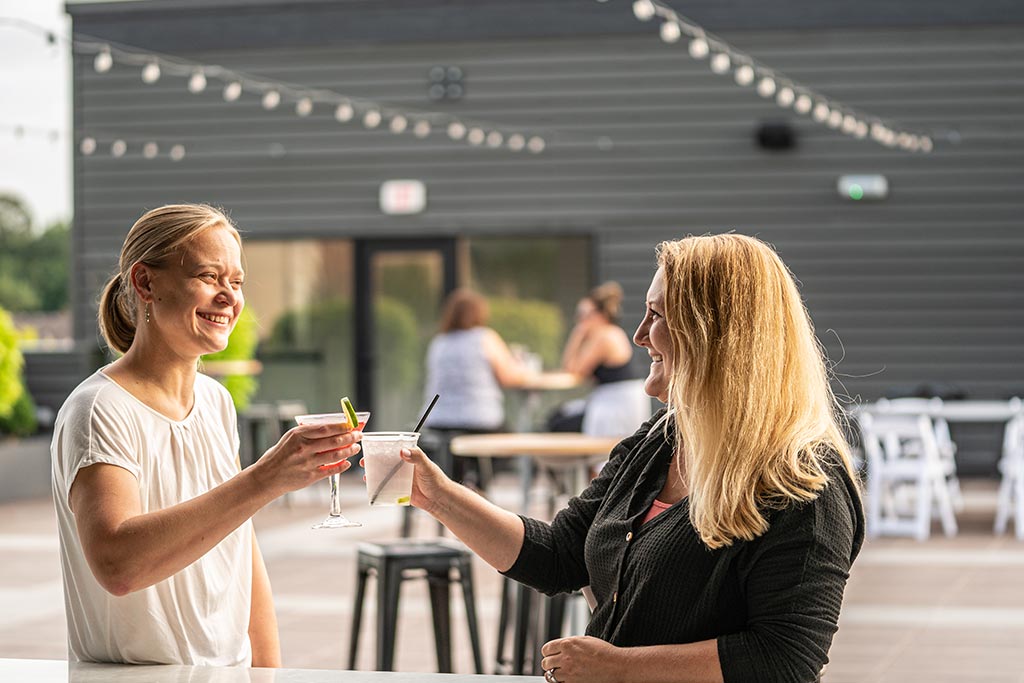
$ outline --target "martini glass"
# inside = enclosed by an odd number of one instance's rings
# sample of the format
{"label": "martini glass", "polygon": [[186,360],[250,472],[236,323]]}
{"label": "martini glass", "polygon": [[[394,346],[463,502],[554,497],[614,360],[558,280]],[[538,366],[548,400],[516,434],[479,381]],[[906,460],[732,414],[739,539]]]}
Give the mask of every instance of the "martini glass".
{"label": "martini glass", "polygon": [[[350,520],[341,512],[339,491],[340,479],[340,473],[336,473],[329,476],[330,488],[330,511],[328,516],[321,522],[311,528],[316,529],[333,529],[355,527],[361,527],[361,523]],[[343,411],[338,413],[316,414],[295,416],[298,425],[349,424],[348,417]],[[370,412],[357,412],[358,424],[358,429],[362,430],[370,416]],[[323,455],[330,456],[331,451],[327,451]]]}

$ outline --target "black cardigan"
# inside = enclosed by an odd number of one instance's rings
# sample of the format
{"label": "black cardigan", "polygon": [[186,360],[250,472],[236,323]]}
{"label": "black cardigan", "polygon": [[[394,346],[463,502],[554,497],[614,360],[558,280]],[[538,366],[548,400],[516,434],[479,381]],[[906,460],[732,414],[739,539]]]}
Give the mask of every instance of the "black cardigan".
{"label": "black cardigan", "polygon": [[630,437],[617,444],[599,477],[548,524],[524,517],[525,537],[519,556],[506,575],[548,594],[572,591],[589,584],[598,600],[586,633],[622,647],[664,644],[684,644],[715,638],[725,682],[768,681],[803,683],[815,680],[824,664],[837,624],[847,575],[864,539],[864,520],[857,487],[839,463],[828,464],[829,483],[814,501],[769,513],[770,529],[759,538],[716,550],[707,549],[690,522],[686,498],[645,524],[640,524],[665,482],[672,449],[660,425],[651,431],[664,409]]}

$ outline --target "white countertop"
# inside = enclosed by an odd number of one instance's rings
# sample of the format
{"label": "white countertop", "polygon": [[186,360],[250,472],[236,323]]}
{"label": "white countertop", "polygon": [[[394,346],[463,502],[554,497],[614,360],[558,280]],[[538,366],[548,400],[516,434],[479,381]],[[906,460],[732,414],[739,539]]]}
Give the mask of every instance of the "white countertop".
{"label": "white countertop", "polygon": [[0,659],[0,680],[5,683],[262,683],[522,683],[532,679],[519,676],[500,676],[406,672],[375,672],[299,669],[264,669],[258,668],[183,666],[179,665],[151,666],[70,663],[56,660]]}

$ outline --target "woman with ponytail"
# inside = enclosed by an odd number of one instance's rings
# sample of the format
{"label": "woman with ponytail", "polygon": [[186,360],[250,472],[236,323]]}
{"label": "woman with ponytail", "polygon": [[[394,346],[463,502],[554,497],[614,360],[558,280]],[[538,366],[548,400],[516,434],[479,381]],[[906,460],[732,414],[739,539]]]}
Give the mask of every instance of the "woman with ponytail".
{"label": "woman with ponytail", "polygon": [[205,205],[169,205],[147,212],[131,228],[121,251],[118,270],[103,288],[98,314],[101,333],[119,358],[85,380],[69,397],[57,416],[51,450],[71,660],[159,664],[280,666],[280,650],[268,576],[252,530],[251,515],[278,496],[350,467],[347,458],[358,452],[361,435],[342,426],[295,427],[250,468],[239,471],[237,420],[230,396],[217,382],[198,372],[199,357],[224,349],[244,304],[241,241],[237,230],[221,211]]}
{"label": "woman with ponytail", "polygon": [[416,466],[412,503],[431,513],[500,572],[549,594],[573,591],[589,585],[596,601],[586,636],[559,638],[543,645],[541,663],[548,683],[760,682],[809,683],[819,678],[837,625],[846,581],[864,538],[863,514],[850,451],[841,431],[823,357],[791,273],[768,245],[747,236],[725,234],[662,242],[657,251],[657,269],[646,297],[646,313],[632,339],[651,356],[644,389],[667,406],[615,448],[600,475],[549,524],[509,513],[449,481],[417,448],[402,455]]}

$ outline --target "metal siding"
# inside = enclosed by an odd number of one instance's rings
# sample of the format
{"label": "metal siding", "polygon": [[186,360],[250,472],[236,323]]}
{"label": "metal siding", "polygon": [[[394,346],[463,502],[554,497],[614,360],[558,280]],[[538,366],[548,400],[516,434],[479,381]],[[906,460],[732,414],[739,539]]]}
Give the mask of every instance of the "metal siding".
{"label": "metal siding", "polygon": [[[1016,26],[949,29],[746,32],[723,36],[759,59],[841,101],[936,132],[936,151],[917,156],[849,138],[775,107],[652,36],[238,50],[184,56],[267,77],[429,111],[426,71],[434,64],[457,64],[466,71],[467,97],[446,107],[454,113],[488,119],[505,127],[544,126],[561,133],[541,156],[472,148],[435,133],[426,141],[334,122],[324,104],[308,119],[298,119],[287,106],[265,113],[253,94],[225,104],[214,81],[203,95],[187,94],[182,77],[164,76],[157,85],[142,85],[136,69],[119,66],[109,75],[94,74],[88,57],[77,57],[76,132],[104,131],[183,142],[189,153],[183,162],[99,156],[76,160],[76,245],[82,285],[75,297],[77,336],[91,339],[96,289],[111,270],[125,232],[144,209],[176,201],[205,201],[225,206],[250,238],[293,236],[414,236],[584,232],[595,238],[597,276],[621,281],[627,291],[627,326],[636,324],[653,267],[653,245],[689,233],[733,230],[756,235],[774,244],[797,276],[824,345],[848,394],[871,400],[889,387],[929,381],[955,383],[977,398],[1024,394],[1024,306],[1024,234],[1020,227],[1024,173],[1024,35]],[[388,217],[378,213],[376,194],[382,180],[420,178],[428,186],[428,210],[420,216]],[[840,173],[885,173],[891,197],[879,203],[842,201],[834,187]],[[765,153],[754,144],[754,127],[763,120],[792,122],[798,147],[789,153]],[[985,440],[963,450],[984,469],[992,465]],[[283,158],[271,158],[267,148],[276,142],[287,149]],[[611,137],[613,150],[597,151],[598,136]]]}

